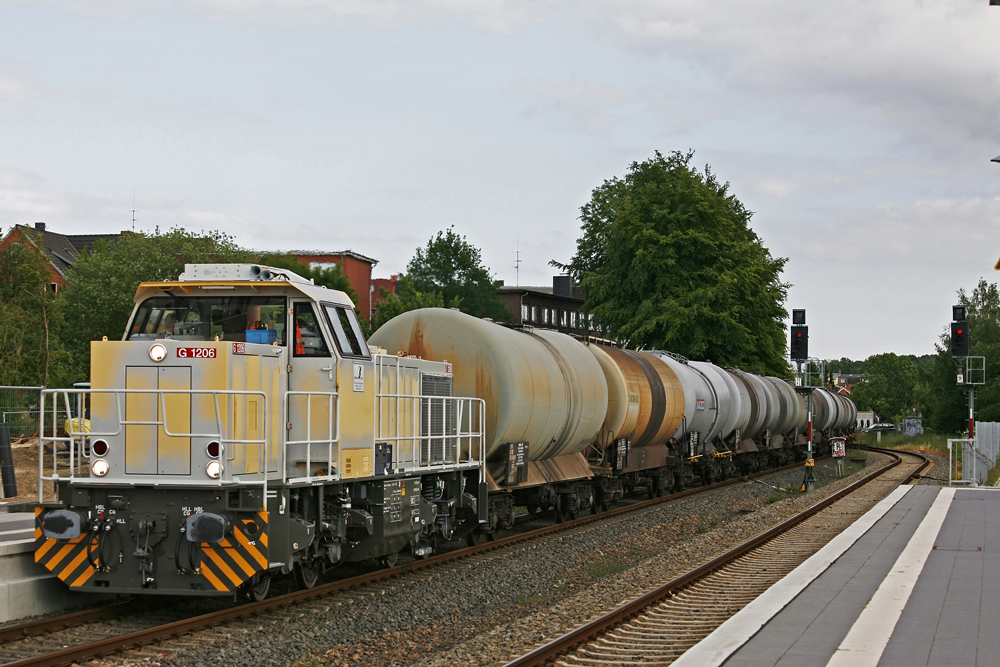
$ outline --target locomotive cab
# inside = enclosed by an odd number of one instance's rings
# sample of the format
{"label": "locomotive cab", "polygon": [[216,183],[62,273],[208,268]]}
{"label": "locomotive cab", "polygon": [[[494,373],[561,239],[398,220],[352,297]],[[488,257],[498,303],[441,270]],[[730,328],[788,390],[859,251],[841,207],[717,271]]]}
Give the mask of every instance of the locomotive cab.
{"label": "locomotive cab", "polygon": [[[389,564],[404,549],[426,556],[439,541],[462,538],[479,526],[486,505],[482,445],[482,400],[452,396],[452,364],[391,355],[369,349],[350,299],[344,293],[317,286],[290,271],[254,265],[188,265],[177,281],[141,284],[124,338],[92,342],[90,389],[45,390],[42,401],[40,504],[36,510],[36,558],[75,590],[218,595],[241,590],[262,596],[272,575],[294,571],[301,585],[311,586],[326,566],[375,558]],[[68,418],[83,402],[90,402],[89,424]]]}

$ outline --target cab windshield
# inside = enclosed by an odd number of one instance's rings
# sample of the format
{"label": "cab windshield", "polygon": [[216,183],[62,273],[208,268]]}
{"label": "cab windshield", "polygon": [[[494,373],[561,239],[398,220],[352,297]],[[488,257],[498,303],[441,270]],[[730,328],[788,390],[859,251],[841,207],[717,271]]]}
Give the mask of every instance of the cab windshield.
{"label": "cab windshield", "polygon": [[286,344],[286,299],[280,296],[233,296],[173,296],[153,297],[142,302],[127,333],[127,340],[159,339],[168,338],[182,340],[203,341],[218,340]]}

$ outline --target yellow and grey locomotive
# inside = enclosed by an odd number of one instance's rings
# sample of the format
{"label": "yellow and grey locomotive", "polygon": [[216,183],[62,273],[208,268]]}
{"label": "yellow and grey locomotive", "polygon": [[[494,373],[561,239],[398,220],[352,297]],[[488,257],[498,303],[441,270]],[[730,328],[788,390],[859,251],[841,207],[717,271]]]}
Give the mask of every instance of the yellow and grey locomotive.
{"label": "yellow and grey locomotive", "polygon": [[485,520],[486,494],[482,455],[483,401],[452,396],[452,364],[382,353],[368,348],[351,302],[344,293],[320,287],[289,271],[254,265],[187,265],[178,281],[141,284],[124,339],[92,342],[90,388],[43,391],[39,505],[36,511],[36,559],[75,590],[200,595],[231,594],[239,590],[261,598],[273,574],[294,572],[301,586],[312,587],[323,568],[343,562],[376,559],[390,565],[402,549],[426,556],[437,542],[465,538]]}

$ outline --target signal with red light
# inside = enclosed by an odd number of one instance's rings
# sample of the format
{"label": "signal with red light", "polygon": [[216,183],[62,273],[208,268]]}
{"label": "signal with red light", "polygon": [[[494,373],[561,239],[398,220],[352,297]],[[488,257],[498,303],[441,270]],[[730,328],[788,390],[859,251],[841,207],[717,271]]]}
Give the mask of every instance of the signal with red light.
{"label": "signal with red light", "polygon": [[791,326],[790,355],[791,360],[806,360],[808,357],[808,326],[796,326]]}
{"label": "signal with red light", "polygon": [[953,358],[965,357],[969,356],[970,343],[967,322],[963,321],[951,322],[951,350]]}

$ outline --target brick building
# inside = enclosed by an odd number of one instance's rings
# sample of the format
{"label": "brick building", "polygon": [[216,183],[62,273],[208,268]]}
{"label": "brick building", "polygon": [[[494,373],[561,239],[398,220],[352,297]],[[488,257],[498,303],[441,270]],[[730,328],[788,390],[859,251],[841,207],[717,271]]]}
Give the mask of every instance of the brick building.
{"label": "brick building", "polygon": [[302,263],[306,263],[313,267],[328,268],[337,265],[350,282],[359,299],[356,309],[358,314],[370,322],[373,286],[372,277],[372,269],[378,261],[350,250],[327,252],[315,250],[292,250],[282,254],[294,256]]}
{"label": "brick building", "polygon": [[592,329],[592,321],[589,315],[581,312],[584,299],[579,286],[574,285],[570,276],[553,276],[553,286],[502,286],[498,288],[498,296],[512,315],[512,323],[519,325],[528,325],[540,328],[554,329],[569,334],[582,334]]}
{"label": "brick building", "polygon": [[119,234],[66,235],[48,231],[44,222],[36,222],[33,226],[17,225],[0,241],[0,249],[12,243],[26,243],[44,252],[50,264],[52,275],[51,289],[56,292],[65,285],[65,279],[68,271],[81,253],[92,248],[100,240],[115,241],[123,235],[133,233],[125,230]]}

